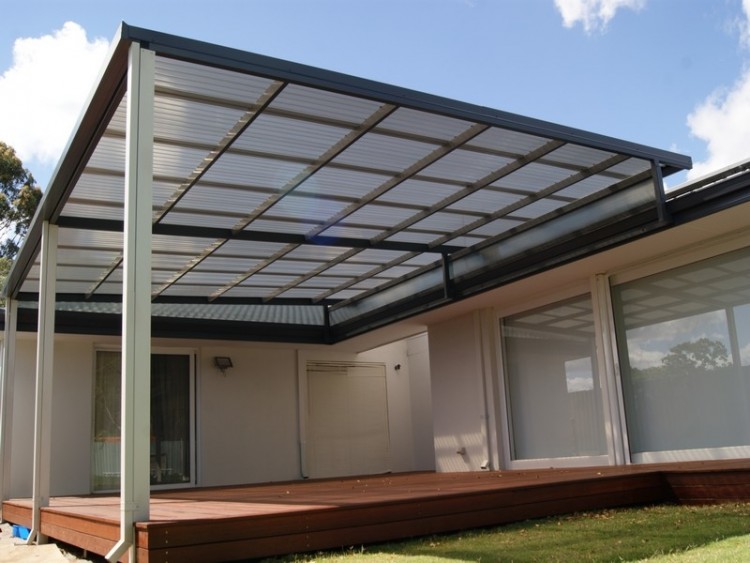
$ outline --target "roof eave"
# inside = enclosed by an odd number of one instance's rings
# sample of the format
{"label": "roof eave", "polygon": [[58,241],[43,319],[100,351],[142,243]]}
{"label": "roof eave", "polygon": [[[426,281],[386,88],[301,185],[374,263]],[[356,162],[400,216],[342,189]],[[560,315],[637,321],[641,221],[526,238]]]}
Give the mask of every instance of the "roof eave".
{"label": "roof eave", "polygon": [[64,149],[33,219],[26,237],[10,271],[2,292],[4,296],[14,297],[20,290],[21,285],[33,263],[39,249],[43,221],[55,221],[59,213],[84,165],[126,89],[125,81],[127,76],[128,58],[128,48],[132,41],[128,35],[129,26],[122,22],[113,40],[106,64],[103,66],[81,114]]}

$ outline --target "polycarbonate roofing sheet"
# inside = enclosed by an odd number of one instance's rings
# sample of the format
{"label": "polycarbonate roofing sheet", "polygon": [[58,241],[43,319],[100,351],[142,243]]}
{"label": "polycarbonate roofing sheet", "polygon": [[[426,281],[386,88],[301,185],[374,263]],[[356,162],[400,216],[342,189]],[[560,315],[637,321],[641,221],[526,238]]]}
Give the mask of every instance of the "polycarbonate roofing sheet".
{"label": "polycarbonate roofing sheet", "polygon": [[316,288],[323,288],[328,289],[337,287],[343,284],[349,283],[353,279],[350,277],[346,277],[326,275],[321,275],[306,281],[300,283],[297,287]]}
{"label": "polycarbonate roofing sheet", "polygon": [[278,259],[264,268],[262,272],[273,274],[279,273],[282,274],[288,274],[303,275],[308,273],[325,264],[325,262],[297,261],[294,260]]}
{"label": "polycarbonate roofing sheet", "polygon": [[464,187],[454,184],[442,184],[434,182],[412,179],[403,182],[387,192],[379,199],[384,202],[425,207],[434,205],[448,197],[453,196]]}
{"label": "polycarbonate roofing sheet", "polygon": [[448,210],[466,211],[478,213],[483,213],[488,209],[499,209],[516,203],[526,196],[516,193],[512,193],[505,191],[486,189],[474,193],[466,197],[447,207]]}
{"label": "polycarbonate roofing sheet", "polygon": [[399,173],[405,170],[427,156],[436,149],[439,145],[395,137],[375,133],[371,133],[362,137],[359,141],[348,148],[333,161],[336,163]]}
{"label": "polycarbonate roofing sheet", "polygon": [[541,137],[509,129],[499,128],[490,128],[472,139],[467,144],[468,147],[477,147],[494,151],[500,154],[513,155],[519,156],[530,152],[540,147],[549,142],[552,138]]}
{"label": "polycarbonate roofing sheet", "polygon": [[258,100],[273,82],[271,79],[228,70],[167,57],[156,57],[155,88],[157,92],[167,92],[190,94],[182,98],[192,99],[196,97],[220,101],[222,106],[227,105],[244,105]]}
{"label": "polycarbonate roofing sheet", "polygon": [[[247,207],[255,207],[263,203],[268,197],[268,193],[260,192],[250,189],[233,189],[199,183],[186,193],[174,207],[174,211],[187,210],[204,210],[219,214],[230,214],[240,217],[245,217]],[[170,219],[168,214],[166,220]]]}
{"label": "polycarbonate roofing sheet", "polygon": [[521,192],[533,193],[538,192],[556,183],[574,175],[575,171],[565,167],[556,167],[544,164],[532,163],[515,172],[508,175],[493,183],[494,187],[523,191]]}
{"label": "polycarbonate roofing sheet", "polygon": [[535,219],[560,208],[564,206],[566,202],[545,198],[547,199],[538,200],[521,208],[514,213],[515,215],[529,219]]}
{"label": "polycarbonate roofing sheet", "polygon": [[224,107],[200,101],[156,94],[154,102],[154,137],[158,140],[180,142],[189,138],[191,144],[213,146],[221,140],[229,129],[237,123],[244,113],[240,108]]}
{"label": "polycarbonate roofing sheet", "polygon": [[275,108],[302,115],[306,115],[313,119],[319,118],[353,125],[364,121],[381,106],[381,102],[305,86],[297,84],[289,84],[275,99],[273,104]]}
{"label": "polycarbonate roofing sheet", "polygon": [[379,186],[392,179],[394,175],[367,171],[337,168],[332,166],[318,171],[303,182],[296,191],[315,194],[319,196],[344,197],[358,199],[367,195]]}
{"label": "polycarbonate roofing sheet", "polygon": [[221,182],[239,186],[257,186],[278,189],[291,180],[305,168],[305,163],[248,154],[232,153],[224,153],[203,177],[205,182]]}
{"label": "polycarbonate roofing sheet", "polygon": [[613,156],[613,153],[595,149],[574,145],[565,145],[545,155],[544,160],[552,163],[569,165],[577,170],[588,168]]}
{"label": "polycarbonate roofing sheet", "polygon": [[316,123],[279,115],[261,115],[245,133],[239,137],[233,145],[233,149],[245,150],[311,160],[315,160],[346,135],[350,133],[351,129],[338,126]]}
{"label": "polycarbonate roofing sheet", "polygon": [[347,201],[340,201],[331,199],[304,197],[289,195],[281,200],[270,209],[267,213],[272,215],[276,218],[291,219],[295,219],[304,222],[314,219],[320,221],[324,221],[332,217],[351,204]]}
{"label": "polycarbonate roofing sheet", "polygon": [[416,211],[411,207],[404,207],[370,204],[360,208],[345,219],[345,224],[350,225],[360,225],[364,227],[384,228],[391,228],[414,215]]}
{"label": "polycarbonate roofing sheet", "polygon": [[450,180],[466,183],[473,183],[508,164],[511,160],[496,155],[457,149],[420,172],[420,176]]}
{"label": "polycarbonate roofing sheet", "polygon": [[[665,175],[689,165],[687,157],[499,111],[145,30],[123,25],[118,44],[45,197],[39,217],[10,277],[9,294],[38,291],[38,245],[43,219],[59,225],[60,278],[67,292],[103,297],[122,291],[123,219],[126,159],[128,46],[139,43],[156,53],[153,104],[153,305],[161,299],[199,301],[216,310],[229,300],[258,300],[259,310],[290,299],[314,308],[322,323],[321,302],[338,309],[332,318],[348,320],[381,307],[395,296],[411,295],[446,277],[431,271],[458,250],[463,257],[475,245],[500,244],[508,229],[555,220],[581,204],[648,182],[655,162]],[[618,202],[618,214],[624,205],[643,206],[646,190]],[[397,290],[392,282],[424,272],[424,276]]]}
{"label": "polycarbonate roofing sheet", "polygon": [[422,136],[428,138],[447,141],[453,138],[470,127],[474,123],[466,121],[406,108],[400,108],[385,119],[378,126],[378,130],[403,133],[412,136]]}

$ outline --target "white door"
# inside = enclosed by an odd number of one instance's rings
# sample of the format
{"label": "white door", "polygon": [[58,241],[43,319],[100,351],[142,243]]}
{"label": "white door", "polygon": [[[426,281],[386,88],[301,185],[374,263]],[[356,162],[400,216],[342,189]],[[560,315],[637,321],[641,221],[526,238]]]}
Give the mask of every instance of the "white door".
{"label": "white door", "polygon": [[307,362],[307,411],[305,460],[308,476],[313,478],[384,473],[390,471],[390,456],[386,375],[384,364],[358,363]]}

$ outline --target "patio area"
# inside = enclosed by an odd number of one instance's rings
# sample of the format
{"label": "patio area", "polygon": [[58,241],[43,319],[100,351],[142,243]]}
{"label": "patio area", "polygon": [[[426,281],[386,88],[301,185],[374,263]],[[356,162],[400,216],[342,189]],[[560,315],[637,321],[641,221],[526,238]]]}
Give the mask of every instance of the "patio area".
{"label": "patio area", "polygon": [[[149,563],[228,561],[360,545],[382,541],[499,524],[576,511],[663,502],[704,503],[750,500],[750,460],[723,461],[617,467],[457,473],[414,473],[153,492],[151,499],[151,519],[136,524],[138,560]],[[42,509],[41,531],[52,539],[74,545],[93,553],[105,554],[119,538],[119,497],[111,495],[54,497],[47,508]],[[12,499],[3,504],[4,519],[16,525],[31,526],[31,502],[27,499]]]}

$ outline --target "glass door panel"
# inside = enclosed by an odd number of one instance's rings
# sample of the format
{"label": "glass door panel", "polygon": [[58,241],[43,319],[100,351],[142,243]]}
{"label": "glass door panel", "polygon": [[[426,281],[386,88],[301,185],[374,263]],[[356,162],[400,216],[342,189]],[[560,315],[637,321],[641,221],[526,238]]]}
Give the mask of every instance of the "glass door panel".
{"label": "glass door panel", "polygon": [[[191,357],[185,354],[153,354],[151,361],[151,406],[150,473],[152,485],[167,485],[192,483],[192,414]],[[120,400],[121,378],[121,354],[117,351],[97,351],[94,400],[94,432],[92,448],[93,491],[118,490],[120,482],[120,457],[121,407]]]}

